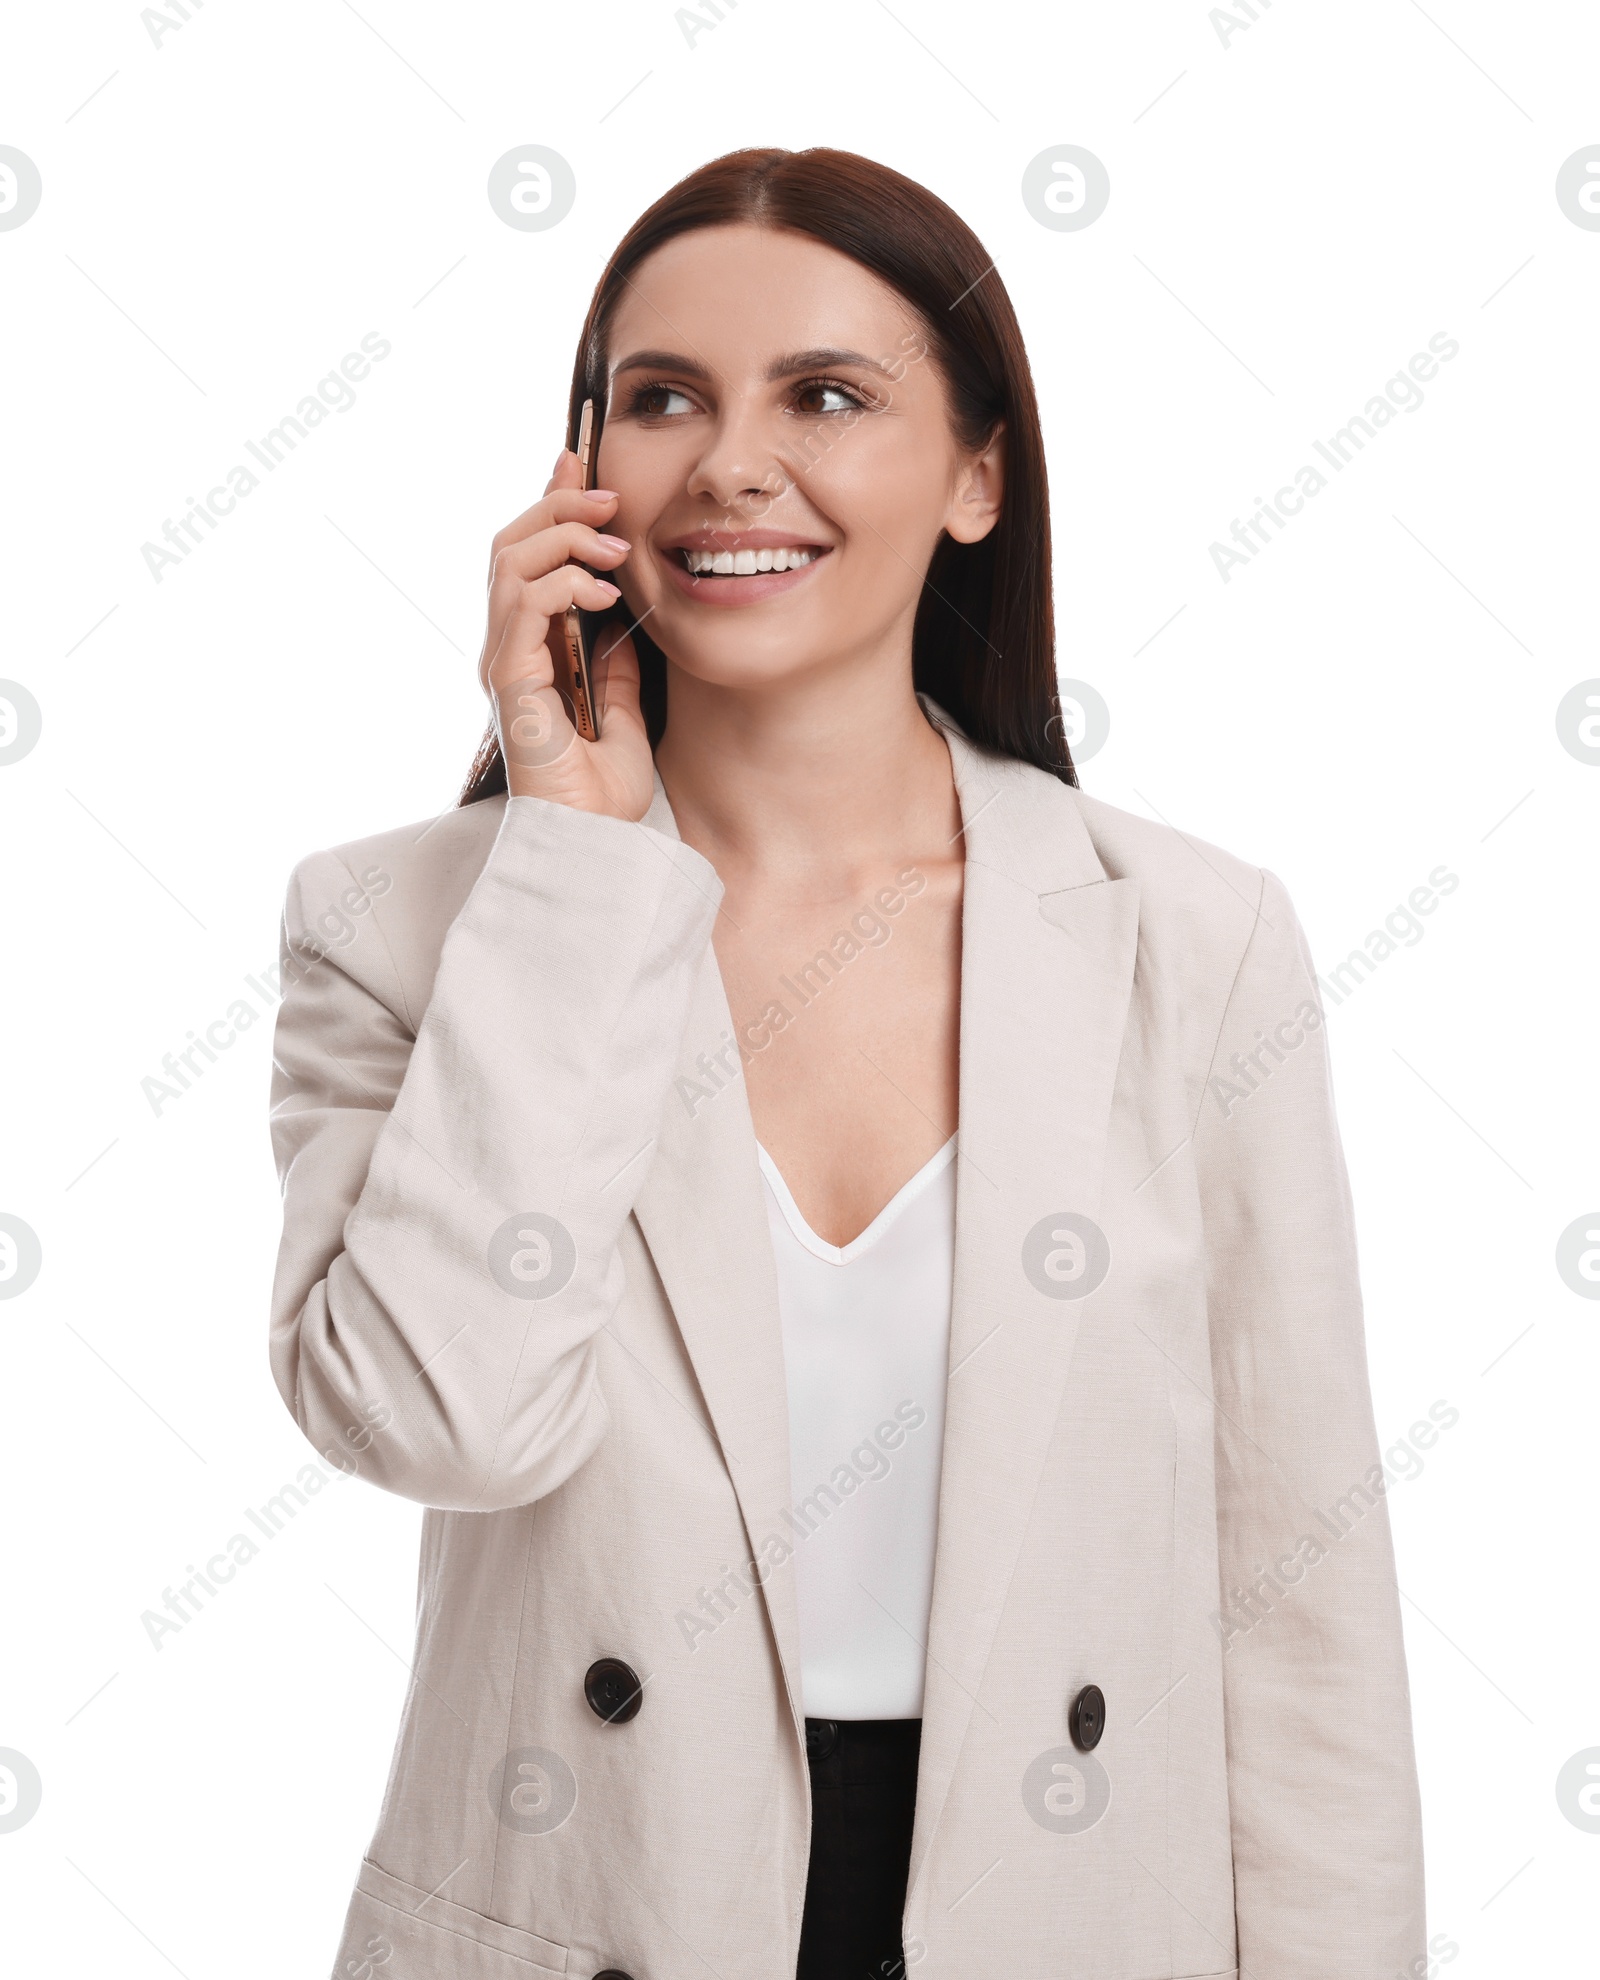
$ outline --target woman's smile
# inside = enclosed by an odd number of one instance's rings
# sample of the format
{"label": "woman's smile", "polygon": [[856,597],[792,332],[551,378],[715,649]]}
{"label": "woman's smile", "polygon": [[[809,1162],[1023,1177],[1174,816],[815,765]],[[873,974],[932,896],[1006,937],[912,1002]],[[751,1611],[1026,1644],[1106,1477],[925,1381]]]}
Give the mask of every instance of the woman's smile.
{"label": "woman's smile", "polygon": [[734,606],[757,603],[795,588],[830,554],[833,547],[770,528],[744,531],[700,531],[657,548],[657,555],[675,588],[703,605]]}

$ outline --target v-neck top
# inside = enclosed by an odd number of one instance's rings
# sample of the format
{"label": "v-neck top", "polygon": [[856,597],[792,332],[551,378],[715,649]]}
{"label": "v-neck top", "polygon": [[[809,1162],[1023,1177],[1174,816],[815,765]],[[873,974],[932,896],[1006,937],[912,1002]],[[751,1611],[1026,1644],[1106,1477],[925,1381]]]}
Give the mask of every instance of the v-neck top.
{"label": "v-neck top", "polygon": [[846,1720],[920,1717],[936,1538],[950,1328],[957,1170],[954,1135],[900,1190],[859,1236],[841,1248],[827,1243],[808,1225],[770,1154],[757,1143],[776,1266],[788,1393],[793,1501],[787,1519],[799,1616],[804,1710],[808,1716]]}

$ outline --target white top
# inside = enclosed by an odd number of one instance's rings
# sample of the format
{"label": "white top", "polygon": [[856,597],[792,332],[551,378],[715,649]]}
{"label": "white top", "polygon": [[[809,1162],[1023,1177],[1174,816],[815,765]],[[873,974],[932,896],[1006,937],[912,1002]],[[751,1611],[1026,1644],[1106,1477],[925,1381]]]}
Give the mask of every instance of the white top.
{"label": "white top", "polygon": [[769,1153],[758,1144],[776,1263],[788,1390],[793,1501],[788,1522],[799,1611],[804,1709],[808,1716],[847,1720],[920,1717],[922,1709],[926,1642],[931,1602],[948,1361],[956,1197],[954,1136],[843,1249],[824,1242],[807,1224]]}

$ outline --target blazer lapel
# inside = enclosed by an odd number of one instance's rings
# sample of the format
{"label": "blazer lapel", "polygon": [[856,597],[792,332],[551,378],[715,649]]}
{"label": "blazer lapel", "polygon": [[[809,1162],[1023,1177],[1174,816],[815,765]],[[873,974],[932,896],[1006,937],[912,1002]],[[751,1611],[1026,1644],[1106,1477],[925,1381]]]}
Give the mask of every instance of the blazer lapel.
{"label": "blazer lapel", "polygon": [[930,708],[950,746],[966,837],[961,988],[957,1215],[950,1366],[911,1880],[914,1885],[946,1800],[960,1751],[978,1704],[978,1693],[1060,1406],[1082,1307],[1040,1263],[1054,1248],[1051,1222],[1065,1212],[1094,1220],[1098,1212],[1114,1081],[1129,1003],[1137,942],[1137,883],[1108,877],[1090,841],[1075,792],[1033,769],[977,750],[937,708]]}
{"label": "blazer lapel", "polygon": [[[791,1506],[787,1384],[774,1260],[746,1091],[733,1041],[733,1022],[713,948],[708,943],[696,985],[673,1087],[667,1094],[655,1156],[633,1210],[664,1286],[729,1470],[749,1541],[748,1560],[773,1559],[773,1537],[791,1546],[793,1531],[783,1516]],[[761,1591],[798,1730],[803,1725],[798,1616],[793,1575],[763,1572]],[[681,837],[658,774],[655,795],[642,823],[673,838]]]}

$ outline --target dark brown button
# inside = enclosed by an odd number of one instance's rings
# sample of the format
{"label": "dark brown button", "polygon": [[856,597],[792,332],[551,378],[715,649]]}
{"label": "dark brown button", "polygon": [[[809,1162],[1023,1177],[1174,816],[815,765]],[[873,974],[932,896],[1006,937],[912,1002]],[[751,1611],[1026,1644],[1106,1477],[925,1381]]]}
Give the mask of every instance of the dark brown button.
{"label": "dark brown button", "polygon": [[631,1980],[631,1976],[619,1969],[606,1969],[595,1976],[595,1980]]}
{"label": "dark brown button", "polygon": [[1069,1715],[1069,1728],[1073,1742],[1081,1751],[1088,1752],[1098,1744],[1105,1728],[1106,1710],[1104,1695],[1099,1687],[1091,1684],[1083,1688],[1073,1701]]}
{"label": "dark brown button", "polygon": [[584,1693],[589,1706],[599,1718],[609,1724],[625,1723],[637,1716],[642,1704],[642,1688],[635,1672],[620,1659],[601,1658],[589,1667],[584,1680]]}
{"label": "dark brown button", "polygon": [[839,1737],[839,1728],[837,1723],[831,1720],[808,1717],[806,1721],[806,1742],[808,1759],[813,1762],[825,1761],[837,1748]]}

